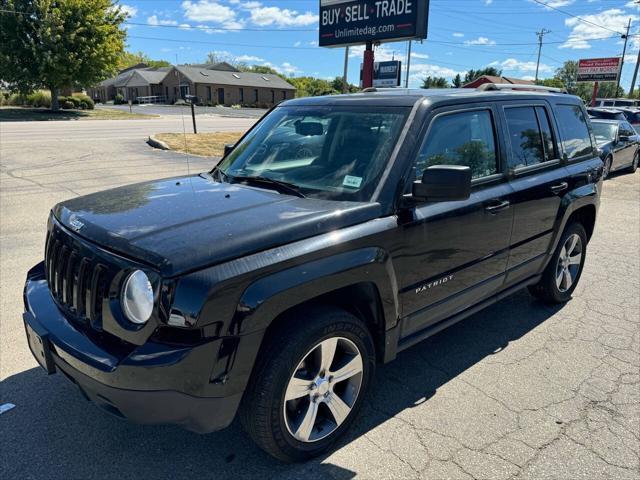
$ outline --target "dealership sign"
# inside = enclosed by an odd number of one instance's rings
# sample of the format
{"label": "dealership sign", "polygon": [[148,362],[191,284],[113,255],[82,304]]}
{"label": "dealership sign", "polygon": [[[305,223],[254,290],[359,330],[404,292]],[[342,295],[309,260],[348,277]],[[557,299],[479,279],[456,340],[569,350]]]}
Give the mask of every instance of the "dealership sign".
{"label": "dealership sign", "polygon": [[[387,87],[396,87],[400,85],[401,75],[401,62],[393,60],[392,61],[374,62],[373,87],[383,88]],[[362,69],[363,65],[361,65],[361,82],[362,80]]]}
{"label": "dealership sign", "polygon": [[613,57],[609,58],[587,59],[579,60],[577,82],[617,82],[619,77],[622,64],[621,57]]}
{"label": "dealership sign", "polygon": [[369,41],[376,42],[383,42],[413,39],[423,39],[427,37],[427,31],[429,4],[429,0],[320,0],[320,15],[319,46],[324,47],[332,47],[362,44]]}

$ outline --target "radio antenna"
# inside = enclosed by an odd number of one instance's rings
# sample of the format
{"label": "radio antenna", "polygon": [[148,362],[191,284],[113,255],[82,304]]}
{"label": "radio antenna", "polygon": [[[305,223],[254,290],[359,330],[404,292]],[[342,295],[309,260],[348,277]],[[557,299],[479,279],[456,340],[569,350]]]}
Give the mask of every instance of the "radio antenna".
{"label": "radio antenna", "polygon": [[[184,105],[181,105],[180,108],[182,121],[183,135],[184,140],[185,150],[187,154],[187,164],[188,176],[191,177],[190,168],[190,154],[187,137],[186,131],[186,127],[184,111]],[[176,52],[176,65],[175,69],[178,80],[178,91],[180,96],[182,96],[182,82],[180,74],[178,59],[178,55]]]}

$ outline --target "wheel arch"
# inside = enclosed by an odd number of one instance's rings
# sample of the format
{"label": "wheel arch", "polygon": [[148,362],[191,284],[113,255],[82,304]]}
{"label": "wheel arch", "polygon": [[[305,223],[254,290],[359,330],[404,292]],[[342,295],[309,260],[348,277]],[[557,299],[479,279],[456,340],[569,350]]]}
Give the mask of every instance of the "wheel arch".
{"label": "wheel arch", "polygon": [[279,331],[282,322],[295,310],[320,305],[329,305],[343,309],[361,319],[370,330],[379,356],[383,358],[385,350],[385,332],[395,326],[400,315],[396,279],[391,260],[386,252],[376,246],[342,253],[304,264],[261,278],[248,287],[242,295],[233,321],[239,328],[241,334],[264,330],[263,344],[274,332]]}

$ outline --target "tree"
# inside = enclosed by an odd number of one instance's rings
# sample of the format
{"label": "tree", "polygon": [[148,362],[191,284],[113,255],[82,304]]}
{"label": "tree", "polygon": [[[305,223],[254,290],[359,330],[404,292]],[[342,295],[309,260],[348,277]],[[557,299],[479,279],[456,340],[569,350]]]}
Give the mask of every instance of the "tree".
{"label": "tree", "polygon": [[3,0],[3,9],[14,13],[0,13],[0,79],[6,82],[10,88],[24,93],[37,88],[48,88],[51,92],[51,107],[53,111],[59,108],[58,96],[61,89],[69,86],[94,84],[117,71],[118,63],[123,51],[126,32],[121,26],[128,15],[111,0]]}
{"label": "tree", "polygon": [[432,88],[449,88],[449,83],[446,78],[442,77],[436,77],[428,76],[423,79],[423,83],[421,88],[429,89]]}
{"label": "tree", "polygon": [[485,76],[493,76],[500,77],[502,74],[502,70],[498,70],[497,68],[493,67],[485,67],[485,68],[477,70],[472,69],[468,71],[465,75],[464,79],[463,84],[467,84],[475,80],[480,77]]}
{"label": "tree", "polygon": [[121,55],[118,62],[118,70],[123,70],[130,67],[143,63],[149,66],[154,68],[167,67],[171,66],[171,63],[165,60],[152,60],[147,54],[140,52],[135,53],[124,51]]}
{"label": "tree", "polygon": [[452,87],[455,88],[460,88],[463,86],[463,82],[460,74],[456,74],[456,75],[452,81]]}
{"label": "tree", "polygon": [[330,82],[333,90],[340,93],[346,92],[347,93],[354,93],[359,91],[359,88],[356,86],[347,82],[345,87],[344,77],[339,76]]}

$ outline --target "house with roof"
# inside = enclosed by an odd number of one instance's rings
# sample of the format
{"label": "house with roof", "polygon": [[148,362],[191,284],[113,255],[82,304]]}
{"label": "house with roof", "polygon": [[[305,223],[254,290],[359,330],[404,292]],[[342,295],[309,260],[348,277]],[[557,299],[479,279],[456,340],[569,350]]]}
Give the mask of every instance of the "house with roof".
{"label": "house with roof", "polygon": [[196,65],[180,65],[172,68],[163,80],[164,93],[169,103],[192,96],[197,97],[197,102],[207,105],[223,105],[230,106],[234,104],[268,107],[285,100],[295,98],[296,88],[278,75],[214,69]]}
{"label": "house with roof", "polygon": [[487,83],[500,84],[507,84],[530,85],[534,85],[535,82],[528,80],[521,79],[510,77],[503,77],[484,75],[479,77],[471,82],[464,85],[463,84],[463,88],[477,88],[482,85]]}

